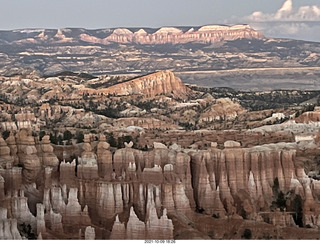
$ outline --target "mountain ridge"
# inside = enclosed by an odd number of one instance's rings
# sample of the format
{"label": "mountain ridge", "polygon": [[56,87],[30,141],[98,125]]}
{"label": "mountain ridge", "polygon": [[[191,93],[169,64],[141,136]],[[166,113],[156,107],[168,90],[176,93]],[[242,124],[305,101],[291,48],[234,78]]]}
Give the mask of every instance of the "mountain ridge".
{"label": "mountain ridge", "polygon": [[89,88],[79,89],[78,92],[82,94],[86,94],[90,95],[94,94],[115,95],[121,96],[126,95],[142,95],[148,97],[154,97],[161,94],[171,95],[182,98],[186,96],[191,90],[185,86],[181,80],[177,77],[170,71],[164,70],[131,79],[111,86],[106,88],[102,88],[96,89]]}
{"label": "mountain ridge", "polygon": [[263,39],[264,37],[262,33],[253,29],[248,25],[235,25],[231,26],[225,25],[204,25],[206,26],[184,27],[174,27],[168,26],[157,28],[141,28],[137,27],[129,28],[124,27],[118,28],[95,29],[95,30],[80,28],[69,28],[53,29],[37,28],[13,30],[0,30],[0,40],[10,43],[25,40],[23,41],[38,42],[44,41],[59,42],[75,42],[82,41],[90,43],[98,43],[106,45],[114,42],[117,43],[135,43],[142,44],[185,43],[189,42],[212,43],[219,42],[225,40],[234,40],[240,38],[246,38]]}
{"label": "mountain ridge", "polygon": [[45,75],[50,75],[65,71],[89,73],[93,75],[114,74],[132,74],[141,75],[155,72],[159,70],[169,70],[174,72],[220,70],[227,70],[252,68],[299,67],[318,67],[320,63],[320,43],[314,43],[301,41],[266,38],[259,32],[254,30],[247,25],[236,25],[232,26],[220,25],[205,25],[207,26],[189,27],[135,28],[121,28],[90,30],[81,28],[49,29],[36,29],[5,31],[0,31],[0,75],[8,76],[25,73],[25,70],[35,70]]}

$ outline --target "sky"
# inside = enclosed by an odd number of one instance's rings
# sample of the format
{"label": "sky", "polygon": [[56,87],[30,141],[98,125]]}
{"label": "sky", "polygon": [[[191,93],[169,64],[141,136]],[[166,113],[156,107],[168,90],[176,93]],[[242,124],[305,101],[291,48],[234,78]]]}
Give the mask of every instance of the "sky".
{"label": "sky", "polygon": [[150,27],[173,26],[198,26],[210,24],[230,24],[247,23],[258,29],[263,31],[266,36],[275,37],[286,37],[300,39],[320,41],[320,0],[260,0],[256,1],[250,0],[0,0],[0,30],[32,28],[55,28],[78,27],[92,29],[118,27]]}

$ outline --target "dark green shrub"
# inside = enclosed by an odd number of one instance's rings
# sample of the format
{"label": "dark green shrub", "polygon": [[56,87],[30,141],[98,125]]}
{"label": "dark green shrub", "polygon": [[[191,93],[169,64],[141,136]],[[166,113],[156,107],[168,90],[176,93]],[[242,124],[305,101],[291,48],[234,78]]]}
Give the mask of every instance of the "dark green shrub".
{"label": "dark green shrub", "polygon": [[249,240],[252,238],[252,233],[250,229],[245,229],[242,235],[242,238]]}

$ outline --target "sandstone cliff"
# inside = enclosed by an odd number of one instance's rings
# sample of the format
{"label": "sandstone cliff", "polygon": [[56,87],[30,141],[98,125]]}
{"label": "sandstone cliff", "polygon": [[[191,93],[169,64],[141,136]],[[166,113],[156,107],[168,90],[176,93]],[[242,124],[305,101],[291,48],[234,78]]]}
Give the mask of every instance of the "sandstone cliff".
{"label": "sandstone cliff", "polygon": [[[143,151],[132,148],[134,143],[125,143],[125,148],[112,150],[102,134],[96,144],[92,143],[90,136],[86,134],[82,148],[81,156],[70,164],[64,161],[59,164],[59,176],[52,174],[52,168],[56,167],[56,158],[46,136],[39,146],[44,148],[41,158],[32,163],[36,172],[32,172],[28,167],[24,169],[24,176],[30,181],[35,181],[34,176],[43,177],[39,184],[21,184],[21,169],[19,187],[11,183],[18,177],[11,172],[16,167],[0,169],[0,239],[20,238],[16,227],[17,223],[30,225],[31,231],[39,238],[48,239],[52,238],[52,233],[58,233],[59,238],[104,239],[172,239],[181,229],[184,222],[188,226],[194,226],[193,221],[199,223],[199,216],[194,212],[222,221],[227,219],[256,221],[255,223],[265,222],[282,228],[295,227],[301,221],[301,226],[315,228],[320,227],[320,181],[308,177],[296,156],[298,150],[295,144],[280,143],[244,148],[239,142],[228,140],[224,142],[223,149],[217,148],[217,143],[213,142],[209,150],[187,150],[176,144],[169,146],[155,142],[153,150]],[[17,136],[18,146],[18,156],[27,157],[19,153],[23,146],[34,147],[33,137],[22,132]],[[13,160],[8,149],[2,140],[3,154],[2,158],[12,164]],[[302,206],[299,219],[294,214],[296,204]],[[277,206],[279,195],[284,194],[285,201],[282,206]],[[203,223],[199,229],[210,229],[211,223]],[[38,160],[41,162],[42,171],[38,174]],[[4,230],[10,230],[9,234],[5,234]],[[24,167],[29,165],[25,160]],[[37,158],[36,151],[33,156]],[[7,209],[7,213],[2,209]]]}
{"label": "sandstone cliff", "polygon": [[232,40],[244,38],[251,39],[263,39],[264,37],[262,33],[253,29],[248,25],[236,25],[232,26],[213,25],[203,26],[199,28],[189,28],[186,32],[179,28],[171,27],[163,27],[152,33],[148,33],[143,29],[133,32],[128,29],[122,28],[115,29],[108,37],[101,39],[87,35],[81,35],[81,40],[88,42],[106,44],[111,42],[122,43],[154,44],[166,44],[168,43],[173,44],[194,42],[199,43],[214,43],[226,40]]}
{"label": "sandstone cliff", "polygon": [[230,100],[229,98],[220,98],[215,101],[215,104],[212,105],[201,114],[199,118],[199,123],[211,122],[216,121],[222,121],[229,120],[231,121],[237,118],[238,115],[246,112],[246,110],[239,104]]}
{"label": "sandstone cliff", "polygon": [[153,97],[160,94],[173,95],[179,97],[185,97],[190,91],[181,81],[178,77],[177,77],[170,71],[161,71],[154,73],[137,78],[132,79],[132,80],[111,86],[111,87],[99,89],[94,89],[82,88],[77,92],[84,94],[102,94],[129,95],[143,95],[147,97]]}

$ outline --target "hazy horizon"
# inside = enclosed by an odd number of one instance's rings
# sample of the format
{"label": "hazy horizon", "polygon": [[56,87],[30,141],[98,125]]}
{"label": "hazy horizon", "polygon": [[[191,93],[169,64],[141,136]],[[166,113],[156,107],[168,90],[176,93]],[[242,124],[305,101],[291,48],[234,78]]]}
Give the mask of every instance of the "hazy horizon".
{"label": "hazy horizon", "polygon": [[299,39],[305,40],[320,41],[320,5],[318,0],[274,0],[253,2],[249,0],[229,0],[225,1],[217,0],[186,1],[178,0],[149,1],[145,0],[123,0],[119,1],[113,0],[70,0],[66,1],[58,0],[53,1],[45,0],[16,0],[10,1],[0,0],[1,7],[0,12],[0,30],[43,29],[75,28],[98,29],[115,28],[119,27],[136,28],[142,27],[149,28],[159,28],[165,26],[200,26],[214,24],[249,24],[254,28],[262,31],[266,36]]}

